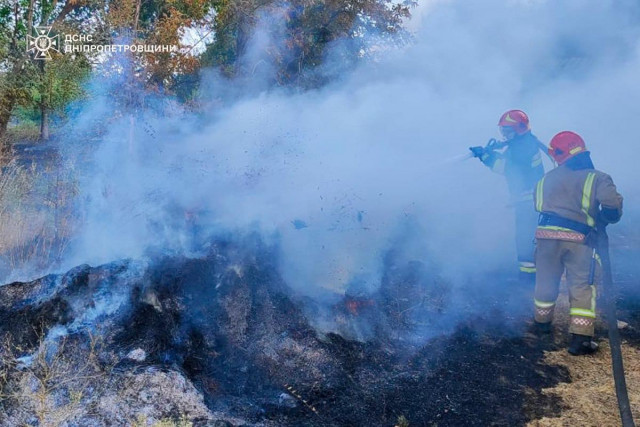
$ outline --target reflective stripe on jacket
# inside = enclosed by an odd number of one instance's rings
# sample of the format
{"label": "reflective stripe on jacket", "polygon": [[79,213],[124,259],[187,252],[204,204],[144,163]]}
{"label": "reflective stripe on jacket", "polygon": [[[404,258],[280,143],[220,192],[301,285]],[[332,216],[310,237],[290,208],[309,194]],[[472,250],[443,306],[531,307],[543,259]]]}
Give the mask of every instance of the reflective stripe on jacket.
{"label": "reflective stripe on jacket", "polygon": [[537,211],[546,213],[582,223],[591,227],[595,226],[600,207],[617,210],[619,217],[622,213],[623,198],[617,191],[612,179],[608,174],[594,169],[588,169],[572,170],[565,165],[561,165],[548,173],[538,182],[534,191],[534,206]]}

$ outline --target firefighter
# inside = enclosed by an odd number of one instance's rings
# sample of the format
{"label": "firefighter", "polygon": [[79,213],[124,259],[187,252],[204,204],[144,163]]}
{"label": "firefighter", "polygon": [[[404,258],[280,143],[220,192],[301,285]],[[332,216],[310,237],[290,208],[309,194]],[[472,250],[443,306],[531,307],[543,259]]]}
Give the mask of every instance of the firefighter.
{"label": "firefighter", "polygon": [[544,167],[542,163],[541,148],[546,151],[546,147],[531,133],[528,116],[522,110],[510,110],[503,114],[498,122],[499,130],[505,140],[499,142],[492,138],[485,147],[471,147],[472,154],[493,171],[505,175],[510,195],[510,206],[514,206],[515,212],[516,244],[520,282],[534,287],[536,268],[534,258],[534,235],[537,223],[537,214],[531,207],[533,189],[538,180],[544,176]]}
{"label": "firefighter", "polygon": [[534,199],[535,208],[540,214],[535,236],[537,242],[536,255],[537,275],[534,295],[535,315],[535,327],[538,332],[550,332],[552,319],[561,277],[565,270],[570,300],[570,329],[571,338],[568,352],[573,355],[589,354],[597,350],[597,344],[593,342],[596,298],[596,283],[601,275],[593,240],[595,228],[619,221],[622,214],[622,198],[609,175],[595,169],[583,140],[578,134],[565,130],[554,136],[550,143],[549,152],[559,166],[545,175],[537,184]]}

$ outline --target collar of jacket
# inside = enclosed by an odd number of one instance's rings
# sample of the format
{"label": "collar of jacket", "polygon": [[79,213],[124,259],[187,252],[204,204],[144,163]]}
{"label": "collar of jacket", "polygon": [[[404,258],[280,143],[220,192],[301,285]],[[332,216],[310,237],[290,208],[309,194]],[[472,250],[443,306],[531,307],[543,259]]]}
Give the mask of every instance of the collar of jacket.
{"label": "collar of jacket", "polygon": [[589,151],[585,151],[574,156],[570,158],[564,163],[569,169],[574,170],[595,169],[591,159]]}

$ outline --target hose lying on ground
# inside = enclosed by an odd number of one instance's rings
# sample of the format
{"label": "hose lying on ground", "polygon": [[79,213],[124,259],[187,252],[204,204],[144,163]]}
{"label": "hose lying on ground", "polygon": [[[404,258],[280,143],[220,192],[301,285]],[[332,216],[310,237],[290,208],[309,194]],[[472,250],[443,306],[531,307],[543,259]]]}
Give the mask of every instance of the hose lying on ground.
{"label": "hose lying on ground", "polygon": [[603,295],[605,314],[607,320],[608,330],[612,360],[613,373],[618,404],[623,427],[635,427],[635,425],[631,411],[626,384],[621,348],[621,343],[617,323],[616,304],[609,253],[609,243],[605,225],[599,224],[597,234],[597,252],[600,257],[602,268],[602,279]]}

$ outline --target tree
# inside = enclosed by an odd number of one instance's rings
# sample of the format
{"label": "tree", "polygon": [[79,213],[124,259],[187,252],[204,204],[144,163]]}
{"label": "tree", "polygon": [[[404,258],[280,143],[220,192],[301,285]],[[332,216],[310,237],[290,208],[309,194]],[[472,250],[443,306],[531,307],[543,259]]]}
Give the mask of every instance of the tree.
{"label": "tree", "polygon": [[0,7],[0,50],[3,54],[0,61],[0,140],[4,135],[15,107],[36,108],[41,112],[41,140],[49,138],[48,125],[49,112],[53,108],[58,108],[80,93],[81,77],[85,76],[89,67],[87,60],[79,55],[73,56],[71,60],[53,52],[52,61],[32,60],[27,51],[28,37],[36,26],[61,26],[64,20],[79,10],[88,9],[94,5],[88,0],[71,0],[61,3],[57,0],[14,0],[14,2]]}
{"label": "tree", "polygon": [[184,29],[191,25],[203,25],[211,4],[209,0],[14,0],[13,3],[0,6],[0,139],[4,135],[15,108],[20,107],[25,111],[38,110],[40,117],[40,140],[46,140],[49,136],[49,118],[51,112],[61,111],[68,102],[83,95],[82,87],[99,55],[80,52],[65,54],[48,51],[53,55],[50,61],[33,61],[27,51],[28,37],[36,26],[50,26],[59,34],[80,34],[93,36],[94,43],[106,45],[114,42],[132,44],[152,44],[179,47],[175,52],[140,52],[130,56],[128,75],[137,82],[129,81],[130,88],[136,85],[171,94],[182,75],[195,73],[199,65],[198,59],[180,42]]}
{"label": "tree", "polygon": [[[197,73],[202,64],[217,67],[228,77],[250,77],[258,64],[243,60],[252,36],[259,27],[269,35],[267,44],[260,46],[261,56],[274,68],[271,84],[313,87],[323,84],[330,76],[323,69],[330,46],[340,44],[341,63],[349,66],[372,56],[376,48],[386,43],[402,43],[406,36],[401,23],[410,15],[413,0],[397,3],[387,0],[291,0],[285,3],[280,0],[7,0],[0,8],[0,140],[16,107],[40,113],[41,139],[47,139],[50,112],[61,111],[68,102],[83,95],[82,86],[99,57],[85,53],[62,54],[54,53],[51,61],[32,61],[26,52],[28,36],[37,25],[53,26],[60,34],[70,33],[91,34],[95,43],[176,46],[177,50],[132,52],[123,71],[126,75],[125,90],[118,93],[127,109],[135,112],[144,101],[140,88],[163,94],[178,95],[183,101],[192,96],[197,86]],[[195,27],[208,28],[216,37],[199,58],[183,41],[186,29]]]}
{"label": "tree", "polygon": [[280,2],[271,0],[217,0],[214,4],[216,15],[214,26],[216,37],[203,56],[203,63],[220,67],[227,76],[242,76],[252,72],[240,59],[245,52],[249,38],[263,16],[276,16],[284,25],[266,26],[273,42],[265,48],[277,70],[275,78],[277,84],[300,84],[304,86],[314,86],[323,82],[312,71],[325,61],[327,48],[338,41],[342,42],[343,60],[351,64],[370,56],[372,50],[369,43],[372,38],[386,42],[398,43],[404,40],[403,20],[409,17],[411,8],[416,4],[413,0],[394,4],[388,0],[293,0],[285,6]]}
{"label": "tree", "polygon": [[169,52],[163,51],[138,53],[132,57],[133,65],[140,71],[137,75],[143,85],[150,89],[167,93],[175,93],[177,83],[182,75],[195,73],[199,66],[199,60],[191,51],[190,46],[183,44],[182,37],[187,27],[207,25],[207,16],[212,4],[212,0],[116,0],[111,2],[108,20],[113,33],[133,39],[133,41],[148,45],[163,46],[175,46],[176,50]]}
{"label": "tree", "polygon": [[40,140],[49,140],[49,113],[53,111],[61,111],[69,102],[79,98],[84,94],[82,84],[88,77],[92,66],[84,55],[57,55],[53,60],[45,62],[39,62],[32,78],[28,79],[26,84],[29,95],[21,104],[28,108],[38,109],[40,113]]}

